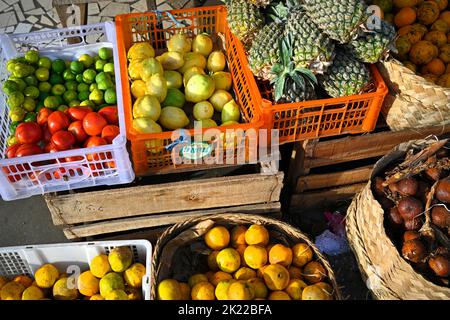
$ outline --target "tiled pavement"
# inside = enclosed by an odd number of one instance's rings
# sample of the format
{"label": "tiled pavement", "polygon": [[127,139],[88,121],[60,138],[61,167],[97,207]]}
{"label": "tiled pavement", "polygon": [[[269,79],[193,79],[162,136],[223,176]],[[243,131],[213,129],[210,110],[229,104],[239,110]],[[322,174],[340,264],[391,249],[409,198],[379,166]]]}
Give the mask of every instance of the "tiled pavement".
{"label": "tiled pavement", "polygon": [[[0,33],[26,33],[35,31],[59,28],[66,26],[79,25],[82,17],[80,6],[76,5],[69,5],[66,9],[67,17],[63,18],[67,21],[61,21],[55,4],[58,0],[0,0]],[[150,10],[152,5],[157,7],[160,10],[178,9],[195,5],[212,5],[221,3],[217,0],[127,0],[105,1],[98,1],[86,0],[87,5],[86,10],[87,16],[86,23],[89,24],[113,20],[115,15],[126,13],[143,12]]]}

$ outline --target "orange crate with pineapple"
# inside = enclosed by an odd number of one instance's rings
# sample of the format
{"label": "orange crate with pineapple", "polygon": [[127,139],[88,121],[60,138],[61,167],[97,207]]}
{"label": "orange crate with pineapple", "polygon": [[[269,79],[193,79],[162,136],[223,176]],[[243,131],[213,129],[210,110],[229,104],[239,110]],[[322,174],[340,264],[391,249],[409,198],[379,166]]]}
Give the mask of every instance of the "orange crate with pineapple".
{"label": "orange crate with pineapple", "polygon": [[[236,160],[244,158],[247,163],[251,157],[249,153],[256,149],[258,129],[262,126],[262,118],[245,80],[246,69],[242,67],[241,60],[238,56],[243,51],[240,42],[230,32],[226,23],[226,11],[224,6],[215,6],[154,13],[125,14],[116,17],[117,37],[123,84],[123,96],[128,139],[131,143],[131,154],[136,175],[144,175],[164,172],[168,169],[182,170],[189,166],[199,170],[204,169],[213,159],[227,159],[226,164],[241,164]],[[195,155],[183,154],[185,150],[195,150],[195,145],[188,142],[193,135],[200,136],[200,148]],[[194,119],[201,130],[198,135],[193,127]],[[184,159],[177,158],[181,152]],[[186,159],[193,160],[186,165]],[[177,151],[171,151],[171,147],[175,147]],[[206,130],[215,129],[213,133]],[[234,155],[230,162],[230,154]],[[245,134],[251,131],[251,135]]]}

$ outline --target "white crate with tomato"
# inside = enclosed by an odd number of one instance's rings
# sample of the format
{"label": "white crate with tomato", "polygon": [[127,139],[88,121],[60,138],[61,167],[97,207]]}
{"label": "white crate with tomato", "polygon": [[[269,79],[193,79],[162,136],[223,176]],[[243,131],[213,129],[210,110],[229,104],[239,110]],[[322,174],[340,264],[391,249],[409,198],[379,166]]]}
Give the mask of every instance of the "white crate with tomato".
{"label": "white crate with tomato", "polygon": [[128,183],[134,180],[134,174],[126,147],[126,136],[122,101],[116,97],[121,95],[120,69],[118,62],[115,27],[112,22],[24,34],[0,35],[0,194],[4,200],[14,200],[38,194],[96,186]]}

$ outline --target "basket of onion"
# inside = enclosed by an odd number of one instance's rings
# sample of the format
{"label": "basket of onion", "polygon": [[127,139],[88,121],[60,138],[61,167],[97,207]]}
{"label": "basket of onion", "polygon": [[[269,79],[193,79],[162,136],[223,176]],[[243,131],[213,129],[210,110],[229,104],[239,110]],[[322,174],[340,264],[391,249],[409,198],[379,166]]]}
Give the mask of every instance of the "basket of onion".
{"label": "basket of onion", "polygon": [[448,140],[428,140],[411,141],[400,145],[376,163],[369,182],[366,186],[354,199],[347,213],[347,236],[358,261],[359,267],[373,296],[378,299],[421,299],[446,300],[450,299],[450,178],[450,153]]}

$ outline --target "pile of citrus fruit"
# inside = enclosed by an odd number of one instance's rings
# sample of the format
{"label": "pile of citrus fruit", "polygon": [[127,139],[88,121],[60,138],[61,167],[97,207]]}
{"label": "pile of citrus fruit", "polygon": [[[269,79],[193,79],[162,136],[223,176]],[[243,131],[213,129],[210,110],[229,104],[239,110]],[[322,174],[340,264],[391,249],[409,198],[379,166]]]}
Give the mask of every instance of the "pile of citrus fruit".
{"label": "pile of citrus fruit", "polygon": [[52,264],[46,264],[40,267],[34,274],[34,280],[26,275],[19,275],[15,277],[10,281],[3,277],[0,277],[0,300],[74,300],[78,299],[89,300],[142,300],[142,280],[146,273],[146,269],[144,265],[140,263],[133,263],[133,254],[129,247],[116,247],[110,251],[109,255],[99,255],[93,258],[90,264],[90,269],[78,275],[70,276],[60,271]]}
{"label": "pile of citrus fruit", "polygon": [[223,226],[216,225],[204,235],[204,241],[211,251],[207,260],[209,272],[190,275],[187,283],[172,279],[163,279],[157,286],[157,299],[164,300],[258,300],[264,299],[275,300],[333,300],[333,288],[327,281],[328,277],[327,272],[323,265],[317,261],[311,248],[305,243],[297,243],[293,246],[289,246],[279,243],[272,243],[267,229],[261,225],[254,224],[249,226],[238,225],[229,230]]}

